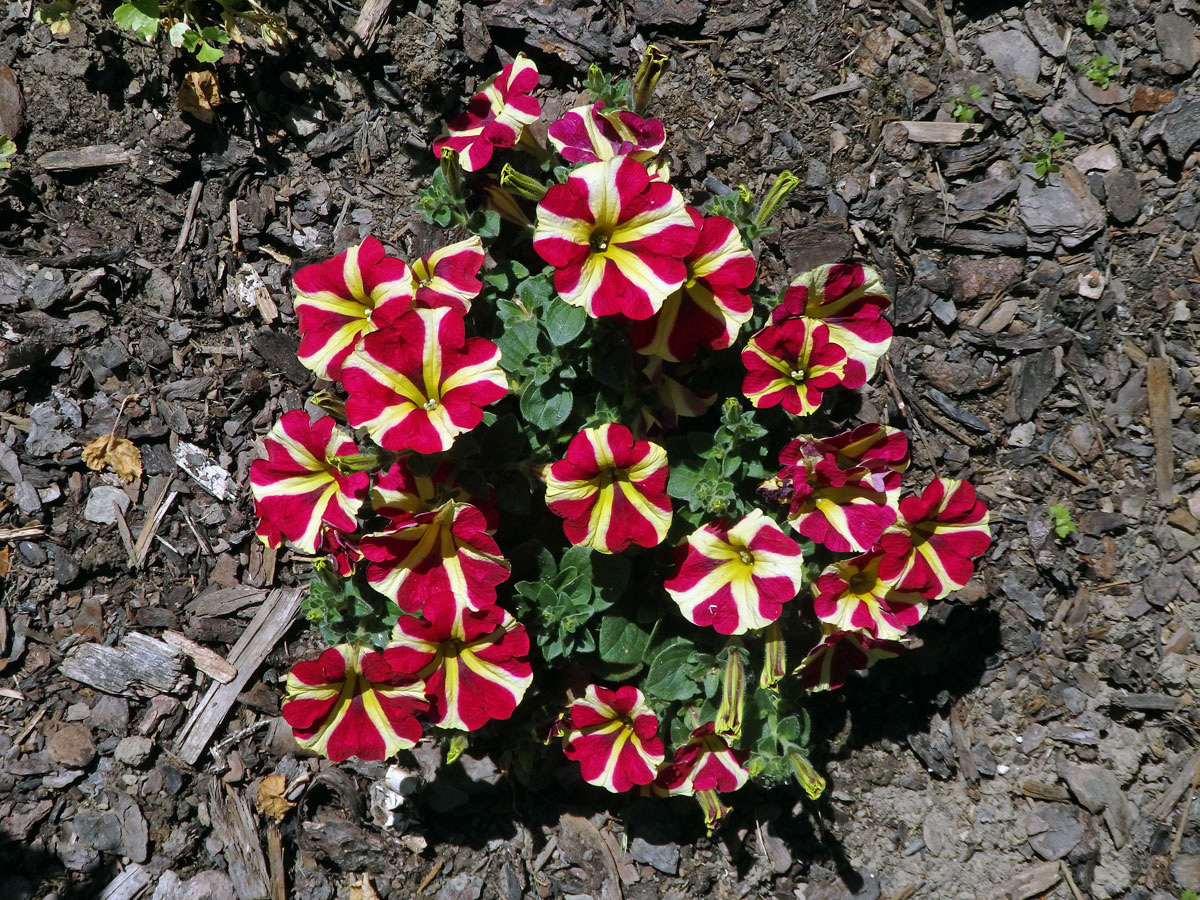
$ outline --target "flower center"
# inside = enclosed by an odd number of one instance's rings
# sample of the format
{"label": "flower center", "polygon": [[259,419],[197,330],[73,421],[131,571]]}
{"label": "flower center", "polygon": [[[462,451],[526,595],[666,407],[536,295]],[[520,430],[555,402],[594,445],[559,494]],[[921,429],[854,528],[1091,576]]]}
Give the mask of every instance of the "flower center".
{"label": "flower center", "polygon": [[606,229],[598,229],[591,234],[590,239],[590,244],[591,248],[594,252],[601,253],[607,249],[612,238],[611,232]]}
{"label": "flower center", "polygon": [[850,593],[861,595],[870,593],[875,584],[877,579],[871,574],[866,572],[860,572],[849,579],[848,584],[848,589]]}
{"label": "flower center", "polygon": [[439,407],[439,401],[435,398],[429,398],[423,405],[423,409],[428,412],[431,412]]}
{"label": "flower center", "polygon": [[738,556],[743,565],[749,566],[753,566],[755,562],[755,559],[752,553],[747,549],[744,548],[739,551]]}
{"label": "flower center", "polygon": [[790,378],[797,383],[801,383],[805,380],[806,374],[804,370],[798,368],[796,369],[792,369],[789,373]]}

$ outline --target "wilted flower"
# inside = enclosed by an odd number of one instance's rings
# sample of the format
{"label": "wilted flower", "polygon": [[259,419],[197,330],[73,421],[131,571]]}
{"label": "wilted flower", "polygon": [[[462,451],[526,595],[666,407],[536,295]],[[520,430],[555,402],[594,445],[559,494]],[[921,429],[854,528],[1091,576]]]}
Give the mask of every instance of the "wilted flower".
{"label": "wilted flower", "polygon": [[449,450],[456,436],[471,430],[483,420],[483,407],[502,399],[508,392],[507,378],[499,366],[500,352],[496,344],[481,338],[466,338],[463,318],[449,309],[413,309],[381,330],[369,334],[344,364],[343,379],[349,397],[345,410],[351,426],[366,428],[374,441],[387,450],[410,450],[427,454]]}
{"label": "wilted flower", "polygon": [[373,237],[367,237],[362,242],[327,261],[300,269],[292,279],[296,294],[294,301],[301,341],[298,353],[300,361],[321,379],[339,380],[343,362],[365,334],[375,330],[381,318],[392,312],[401,314],[409,309],[413,301],[412,274],[405,262],[387,256],[381,243]]}
{"label": "wilted flower", "polygon": [[657,736],[658,720],[641,691],[628,684],[614,691],[597,685],[588,685],[583,698],[575,701],[568,709],[562,726],[564,734],[564,755],[580,763],[582,777],[587,782],[619,794],[639,785],[648,785],[655,780],[658,767],[665,758],[664,746]]}
{"label": "wilted flower", "polygon": [[430,615],[433,607],[482,609],[493,605],[496,597],[495,586],[507,580],[509,567],[494,539],[487,532],[487,520],[477,508],[464,503],[449,501],[437,510],[419,513],[395,522],[392,529],[362,537],[360,551],[368,559],[367,580],[375,590],[394,601],[406,612]]}
{"label": "wilted flower", "polygon": [[519,139],[524,126],[536,121],[541,112],[540,102],[529,94],[537,87],[539,77],[535,63],[521,53],[473,96],[466,110],[446,124],[444,132],[433,144],[434,155],[440,159],[444,147],[456,152],[463,171],[476,172],[489,162],[495,149],[513,147]]}
{"label": "wilted flower", "polygon": [[801,686],[810,691],[817,691],[835,689],[844,685],[851,672],[865,670],[879,660],[895,657],[904,650],[903,644],[893,641],[880,640],[860,631],[831,631],[825,635],[822,641],[807,654],[796,670]]}
{"label": "wilted flower", "polygon": [[635,320],[649,318],[688,277],[684,259],[695,246],[699,233],[678,190],[668,184],[652,181],[644,165],[626,156],[583,165],[571,172],[566,183],[552,186],[538,205],[533,247],[540,257],[555,268],[554,283],[560,297],[569,304],[584,307],[592,317],[619,314]]}
{"label": "wilted flower", "polygon": [[481,240],[477,235],[468,239],[436,250],[415,262],[412,267],[414,305],[424,308],[450,308],[460,315],[466,316],[472,301],[479,293],[483,285],[478,276],[485,257]]}
{"label": "wilted flower", "polygon": [[525,628],[498,606],[481,609],[452,609],[447,603],[428,607],[422,618],[402,616],[397,622],[388,648],[423,678],[431,706],[428,718],[432,724],[446,728],[473,731],[493,719],[506,719],[511,716],[532,681],[532,670],[528,658],[530,644]]}
{"label": "wilted flower", "polygon": [[741,634],[752,628],[761,628],[778,619],[782,611],[782,604],[794,598],[804,583],[804,570],[801,547],[759,510],[755,510],[731,527],[725,522],[710,523],[695,531],[679,549],[677,570],[665,583],[665,588],[679,606],[684,616],[697,625],[710,625],[721,634]]}
{"label": "wilted flower", "polygon": [[744,766],[749,751],[731,749],[726,740],[715,732],[714,723],[706,723],[693,731],[688,742],[676,750],[672,761],[660,770],[655,783],[673,795],[690,795],[698,791],[732,792],[743,786],[750,777]]}
{"label": "wilted flower", "polygon": [[850,359],[859,362],[865,369],[865,379],[874,374],[879,359],[887,352],[893,334],[892,325],[881,315],[891,301],[882,286],[878,273],[871,268],[852,263],[820,266],[797,277],[786,290],[782,301],[772,312],[772,323],[781,324],[792,318],[803,318],[809,325],[824,324],[829,330],[829,339],[844,348]]}
{"label": "wilted flower", "polygon": [[900,589],[919,592],[928,599],[939,599],[966,585],[974,570],[973,559],[983,554],[990,543],[989,514],[985,505],[977,500],[974,488],[965,481],[937,477],[919,497],[909,497],[900,502],[900,521],[879,539],[885,556],[879,567],[881,577],[895,580]]}
{"label": "wilted flower", "polygon": [[637,352],[671,361],[687,361],[701,348],[723,349],[731,345],[740,327],[752,317],[753,309],[747,290],[754,280],[755,266],[753,254],[744,247],[738,230],[730,220],[719,216],[702,217],[698,210],[688,206],[688,211],[700,233],[696,245],[684,260],[688,273],[683,285],[666,299],[661,308],[652,318],[635,323],[632,332],[632,341]]}
{"label": "wilted flower", "polygon": [[358,448],[350,437],[336,427],[333,417],[325,416],[312,423],[306,411],[294,410],[283,415],[264,439],[267,458],[253,461],[250,471],[251,491],[260,521],[256,532],[268,547],[278,547],[284,541],[300,552],[314,555],[322,541],[322,530],[326,527],[352,533],[357,526],[355,517],[367,493],[369,477],[366,473],[343,475],[329,462],[333,458],[357,453]]}
{"label": "wilted flower", "polygon": [[894,582],[880,578],[879,572],[882,553],[876,550],[869,553],[836,562],[827,567],[817,579],[814,611],[818,618],[836,630],[847,631],[859,629],[885,641],[902,637],[908,628],[921,620],[927,608],[920,593],[898,590]]}
{"label": "wilted flower", "polygon": [[546,500],[550,510],[564,519],[564,531],[572,544],[592,547],[602,553],[619,553],[631,543],[646,547],[656,546],[664,539],[672,518],[671,504],[666,492],[668,473],[666,454],[662,447],[647,441],[636,441],[628,428],[618,424],[607,424],[597,428],[587,428],[571,439],[565,458],[551,465],[546,478]]}
{"label": "wilted flower", "polygon": [[662,121],[654,118],[645,119],[627,110],[605,109],[602,102],[573,108],[548,127],[548,138],[562,156],[571,163],[590,163],[625,155],[644,163],[649,163],[665,144],[665,132]]}
{"label": "wilted flower", "polygon": [[316,661],[298,663],[288,675],[285,697],[281,707],[283,717],[293,729],[298,745],[338,762],[354,755],[366,760],[382,760],[411,747],[421,738],[422,728],[416,717],[428,708],[423,683],[401,659],[389,651],[377,652],[344,643],[325,651]]}
{"label": "wilted flower", "polygon": [[812,325],[802,319],[789,319],[778,325],[769,325],[753,336],[742,353],[742,361],[748,371],[741,389],[757,409],[780,405],[792,415],[809,415],[819,408],[825,391],[837,385],[853,388],[861,387],[867,378],[862,363],[848,357],[844,348],[830,341],[828,328],[822,324]]}

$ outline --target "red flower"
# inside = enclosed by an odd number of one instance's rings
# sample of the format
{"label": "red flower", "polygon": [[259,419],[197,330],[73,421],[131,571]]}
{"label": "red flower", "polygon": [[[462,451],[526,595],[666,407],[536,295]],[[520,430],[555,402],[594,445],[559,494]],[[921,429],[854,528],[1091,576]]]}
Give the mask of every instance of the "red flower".
{"label": "red flower", "polygon": [[330,459],[357,453],[358,449],[353,440],[335,426],[334,418],[326,416],[312,423],[306,411],[294,410],[283,415],[264,439],[267,458],[253,461],[250,472],[251,491],[260,521],[256,532],[268,547],[278,547],[284,541],[300,552],[314,555],[322,541],[322,530],[327,527],[350,533],[357,528],[356,515],[366,495],[370,477],[365,473],[342,475],[332,465]]}
{"label": "red flower", "polygon": [[672,795],[691,795],[698,791],[732,792],[743,786],[749,780],[749,772],[743,767],[749,751],[731,749],[725,739],[715,733],[714,723],[706,723],[693,731],[688,742],[677,749],[671,762],[661,769],[655,783]]}
{"label": "red flower", "polygon": [[378,477],[370,492],[371,505],[375,512],[392,520],[394,524],[411,519],[415,514],[435,511],[451,499],[476,507],[486,517],[488,533],[494,532],[498,522],[498,512],[493,504],[494,494],[486,501],[478,499],[463,488],[456,480],[451,462],[443,462],[427,476],[414,474],[404,460],[399,460]]}
{"label": "red flower", "polygon": [[536,121],[541,112],[540,102],[529,94],[537,87],[538,75],[536,64],[521,53],[491,79],[473,96],[466,110],[446,124],[443,135],[433,143],[434,157],[441,158],[443,147],[456,152],[463,171],[476,172],[489,162],[495,149],[513,147],[520,137],[524,126]]}
{"label": "red flower", "polygon": [[763,628],[780,617],[783,603],[792,600],[803,585],[805,572],[800,547],[759,510],[755,510],[732,527],[724,522],[710,523],[695,531],[678,550],[676,571],[665,583],[665,588],[689,621],[701,626],[710,625],[721,634],[742,634],[751,629]]}
{"label": "red flower", "polygon": [[476,235],[466,240],[438,249],[412,264],[412,275],[416,306],[424,308],[449,308],[464,317],[483,287],[478,276],[485,257],[481,239]]}
{"label": "red flower", "polygon": [[810,326],[804,319],[790,319],[779,325],[769,325],[753,336],[742,354],[742,360],[747,370],[742,389],[756,408],[768,408],[780,404],[792,415],[809,415],[820,407],[824,391],[838,385],[856,389],[865,383],[866,375],[862,363],[848,358],[845,349],[829,340],[829,330],[823,325]]}
{"label": "red flower", "polygon": [[627,685],[614,691],[597,685],[588,685],[583,698],[572,703],[564,716],[564,755],[580,763],[582,776],[585,781],[615,793],[622,793],[636,786],[651,784],[655,779],[658,766],[665,758],[664,746],[657,736],[658,719],[646,703],[644,696],[637,688]]}
{"label": "red flower", "polygon": [[508,579],[509,567],[494,539],[487,532],[487,522],[482,513],[468,504],[450,501],[437,510],[415,514],[406,519],[396,521],[390,530],[365,536],[360,543],[361,553],[368,559],[367,578],[373,588],[394,601],[406,612],[430,616],[434,607],[448,610],[489,607],[495,603],[496,586]]}
{"label": "red flower", "polygon": [[416,717],[427,709],[423,684],[403,658],[387,650],[381,653],[346,644],[327,650],[316,661],[298,663],[288,675],[286,693],[281,709],[283,717],[292,727],[299,745],[337,762],[355,755],[366,760],[383,760],[414,746],[423,731]]}
{"label": "red flower", "polygon": [[687,278],[685,259],[697,242],[699,232],[687,211],[681,194],[673,186],[652,180],[644,165],[625,155],[581,166],[571,173],[566,183],[552,186],[539,203],[533,241],[534,251],[556,269],[553,282],[561,298],[571,305],[584,307],[594,317],[618,314],[637,320],[651,317]]}
{"label": "red flower", "polygon": [[824,570],[817,580],[814,610],[819,619],[838,631],[860,630],[879,638],[889,640],[902,637],[908,628],[921,620],[927,608],[920,593],[898,590],[893,582],[881,578],[879,572],[882,553],[876,550],[869,553],[833,563]]}
{"label": "red flower", "polygon": [[894,641],[879,640],[861,632],[853,631],[834,631],[827,634],[821,642],[809,652],[796,671],[799,676],[801,686],[810,691],[830,690],[843,686],[848,679],[851,672],[865,670],[880,660],[894,657],[903,651],[904,645]]}
{"label": "red flower", "polygon": [[388,650],[403,655],[404,664],[424,677],[426,694],[431,702],[429,721],[441,727],[472,731],[493,719],[506,719],[511,716],[532,681],[532,670],[528,660],[529,640],[525,629],[500,607],[494,606],[482,610],[462,609],[454,612],[448,604],[439,604],[425,610],[424,618],[402,617],[398,620]]}
{"label": "red flower", "polygon": [[983,555],[990,543],[989,514],[985,505],[977,499],[974,489],[968,482],[938,477],[926,489],[920,498],[908,497],[900,502],[900,520],[895,528],[883,535],[880,541],[885,557],[879,568],[881,577],[895,580],[899,589],[919,592],[928,599],[939,599],[966,585],[974,570],[973,558]]}
{"label": "red flower", "polygon": [[346,415],[352,427],[364,426],[379,446],[394,451],[411,450],[424,454],[448,451],[456,436],[471,430],[483,420],[483,407],[502,399],[508,392],[507,378],[499,366],[500,352],[496,345],[482,338],[466,338],[463,318],[447,308],[412,310],[382,329],[368,335],[345,363],[343,377],[348,396]]}
{"label": "red flower", "polygon": [[297,293],[294,300],[301,340],[298,354],[300,361],[321,379],[336,380],[340,378],[342,364],[364,335],[376,329],[372,319],[407,311],[413,302],[412,278],[408,266],[402,261],[387,256],[380,241],[368,236],[364,241],[323,263],[308,266],[298,271],[292,280]]}
{"label": "red flower", "polygon": [[672,507],[666,492],[668,476],[666,453],[659,445],[644,441],[635,441],[629,429],[619,424],[607,424],[597,428],[584,429],[571,440],[565,458],[552,465],[546,478],[546,501],[551,511],[563,518],[565,535],[575,545],[589,546],[602,553],[619,553],[632,543],[647,547],[656,546],[664,539],[672,518]]}
{"label": "red flower", "polygon": [[662,122],[656,118],[644,119],[629,111],[604,108],[603,103],[598,102],[591,105],[574,108],[550,125],[548,131],[549,140],[566,160],[573,163],[589,163],[626,155],[644,163],[649,163],[665,144],[665,132]]}
{"label": "red flower", "polygon": [[688,211],[700,233],[698,242],[684,260],[687,270],[686,280],[680,289],[667,298],[660,310],[650,319],[635,323],[632,332],[633,345],[639,353],[656,356],[671,361],[690,360],[700,348],[721,349],[731,346],[739,328],[752,317],[752,304],[747,290],[754,280],[755,266],[753,254],[744,247],[738,230],[730,220],[719,216],[702,217],[698,210],[688,206]]}
{"label": "red flower", "polygon": [[883,288],[877,271],[858,264],[836,264],[818,267],[797,277],[788,288],[781,303],[772,311],[772,323],[781,324],[791,318],[802,317],[811,327],[823,323],[829,330],[830,340],[844,348],[849,358],[863,364],[866,378],[873,376],[878,360],[888,351],[893,333],[890,323],[881,316],[891,301]]}

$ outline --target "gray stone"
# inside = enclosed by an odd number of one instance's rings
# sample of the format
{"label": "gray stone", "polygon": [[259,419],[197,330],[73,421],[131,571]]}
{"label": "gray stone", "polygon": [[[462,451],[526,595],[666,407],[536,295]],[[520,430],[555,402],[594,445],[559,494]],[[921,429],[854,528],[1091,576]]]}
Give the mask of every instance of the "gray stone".
{"label": "gray stone", "polygon": [[21,511],[29,515],[35,514],[41,510],[41,500],[35,487],[30,482],[24,481],[15,486],[13,493],[13,500]]}
{"label": "gray stone", "polygon": [[127,730],[129,721],[129,705],[128,700],[122,697],[107,695],[102,695],[92,708],[90,719],[93,726],[113,734],[122,734]]}
{"label": "gray stone", "polygon": [[1076,809],[1063,804],[1039,803],[1026,816],[1026,829],[1032,849],[1045,860],[1054,860],[1063,858],[1079,843],[1083,836],[1083,830]]}
{"label": "gray stone", "polygon": [[1045,52],[1058,59],[1063,58],[1066,54],[1066,49],[1063,41],[1058,31],[1042,12],[1031,6],[1025,10],[1024,17],[1026,25],[1033,38]]}
{"label": "gray stone", "polygon": [[132,735],[121,739],[114,751],[114,756],[118,761],[131,766],[139,766],[148,758],[153,749],[154,744],[150,738],[138,735]]}
{"label": "gray stone", "polygon": [[101,524],[115,524],[117,517],[117,508],[122,515],[129,509],[131,502],[127,494],[119,488],[108,486],[101,486],[93,489],[89,494],[84,511],[84,518],[89,521]]}
{"label": "gray stone", "polygon": [[65,276],[61,270],[50,268],[44,268],[35,274],[28,284],[27,295],[37,310],[45,310],[64,297],[67,291]]}
{"label": "gray stone", "polygon": [[1064,165],[1059,172],[1049,174],[1043,182],[1037,179],[1031,165],[1023,167],[1023,174],[1018,189],[1019,216],[1032,233],[1055,236],[1067,250],[1076,247],[1102,230],[1105,222],[1104,212],[1082,176],[1069,165]]}
{"label": "gray stone", "polygon": [[151,900],[235,900],[234,888],[229,875],[224,872],[215,870],[203,871],[182,882],[174,872],[167,870],[158,880]]}
{"label": "gray stone", "polygon": [[1120,224],[1129,224],[1136,220],[1141,211],[1143,200],[1139,182],[1134,172],[1125,168],[1117,168],[1106,173],[1103,179],[1105,194],[1105,205],[1110,215]]}
{"label": "gray stone", "polygon": [[72,831],[82,844],[90,848],[104,852],[113,852],[122,846],[122,831],[121,820],[114,812],[79,811],[71,822]]}
{"label": "gray stone", "polygon": [[1200,99],[1194,94],[1179,97],[1164,107],[1148,121],[1141,134],[1141,139],[1144,145],[1160,137],[1164,143],[1168,154],[1175,161],[1182,161],[1200,139]]}
{"label": "gray stone", "polygon": [[1037,47],[1024,33],[1013,30],[1005,30],[996,32],[989,32],[979,36],[976,41],[980,48],[1002,75],[1012,82],[1019,75],[1032,82],[1037,80],[1040,69],[1040,55]]}
{"label": "gray stone", "polygon": [[54,402],[46,401],[35,405],[29,413],[30,429],[26,441],[26,450],[32,457],[46,457],[65,449],[72,444],[72,437],[61,429],[65,423]]}
{"label": "gray stone", "polygon": [[1200,60],[1200,40],[1197,36],[1195,27],[1189,19],[1173,13],[1164,13],[1155,17],[1155,30],[1158,43],[1164,59],[1164,69],[1170,74],[1181,74],[1192,71]]}
{"label": "gray stone", "polygon": [[1018,181],[1014,178],[988,178],[966,186],[957,191],[954,196],[953,205],[957,210],[983,210],[988,208],[1017,189]]}
{"label": "gray stone", "polygon": [[436,896],[436,900],[477,900],[483,890],[483,880],[479,877],[467,874],[458,874],[446,880]]}
{"label": "gray stone", "polygon": [[634,838],[630,845],[630,856],[637,862],[649,865],[666,875],[673,876],[677,874],[680,855],[678,846],[674,844],[651,844],[639,836]]}

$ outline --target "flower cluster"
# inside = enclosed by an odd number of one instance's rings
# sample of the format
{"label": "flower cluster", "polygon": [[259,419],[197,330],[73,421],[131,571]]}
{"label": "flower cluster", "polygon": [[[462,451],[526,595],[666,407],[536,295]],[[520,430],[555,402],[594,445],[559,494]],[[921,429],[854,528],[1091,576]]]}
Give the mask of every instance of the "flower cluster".
{"label": "flower cluster", "polygon": [[[799,275],[776,300],[758,282],[752,243],[797,180],[785,172],[755,210],[745,189],[697,208],[672,181],[663,122],[642,115],[666,58],[651,47],[632,86],[591,73],[594,101],[568,110],[536,138],[538,70],[521,55],[481,88],[432,145],[439,172],[420,200],[427,220],[459,230],[444,245],[409,265],[371,238],[293,276],[300,359],[319,379],[341,385],[313,398],[319,418],[304,409],[286,412],[267,435],[250,475],[262,542],[316,558],[307,614],[330,647],[291,671],[282,710],[300,745],[328,757],[381,759],[411,746],[431,729],[449,729],[459,753],[469,733],[497,720],[531,719],[523,733],[551,731],[585,782],[614,792],[693,796],[714,828],[728,809],[722,798],[754,778],[770,782],[793,776],[815,797],[824,784],[808,759],[803,692],[833,689],[880,659],[898,655],[931,604],[965,585],[990,540],[988,512],[966,481],[939,477],[917,495],[900,499],[911,452],[902,430],[874,422],[821,431],[834,418],[825,395],[866,385],[890,347],[889,298],[874,270],[856,263],[827,265]],[[535,682],[535,663],[542,703],[521,703]],[[787,646],[811,647],[789,668]]]}

